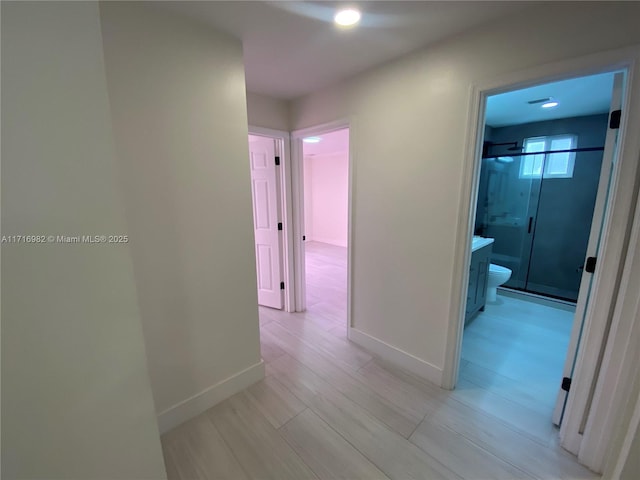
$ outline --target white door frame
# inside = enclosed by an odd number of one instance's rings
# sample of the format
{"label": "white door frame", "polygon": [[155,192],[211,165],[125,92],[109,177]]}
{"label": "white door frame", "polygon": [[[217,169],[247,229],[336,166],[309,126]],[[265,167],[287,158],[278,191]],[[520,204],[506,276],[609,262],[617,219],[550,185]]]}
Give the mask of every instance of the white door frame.
{"label": "white door frame", "polygon": [[294,251],[295,257],[294,261],[296,300],[295,298],[296,311],[306,311],[305,254],[303,237],[304,233],[304,160],[302,139],[311,136],[316,136],[347,128],[349,129],[348,212],[347,278],[347,332],[350,332],[352,303],[351,299],[352,287],[353,231],[353,189],[354,181],[353,142],[353,123],[346,119],[339,120],[307,128],[293,131],[291,135],[292,157],[292,184],[294,227]]}
{"label": "white door frame", "polygon": [[[589,416],[589,421],[604,414],[596,397],[589,412],[585,411],[600,355],[616,302],[623,261],[625,257],[637,191],[638,159],[640,155],[640,140],[637,135],[624,135],[628,131],[640,133],[640,47],[631,47],[563,61],[503,75],[498,78],[471,85],[469,96],[469,113],[465,138],[465,149],[470,168],[463,168],[462,189],[459,204],[458,224],[455,246],[454,273],[443,375],[443,388],[453,389],[456,385],[460,359],[473,229],[480,169],[486,97],[501,92],[569,78],[619,70],[627,70],[627,84],[622,109],[623,113],[618,142],[618,164],[613,173],[608,209],[605,215],[602,242],[590,300],[586,314],[582,338],[564,420],[560,433],[562,446],[577,455],[582,463],[588,462],[581,450],[581,443],[589,444],[601,433],[589,428],[580,434],[583,417]],[[620,316],[613,319],[621,326],[630,326],[638,319]],[[606,351],[620,347],[610,337]],[[629,378],[617,378],[616,386],[622,386]],[[599,443],[601,450],[606,448],[608,437]],[[603,464],[590,467],[601,472]],[[618,417],[611,411],[611,423]]]}
{"label": "white door frame", "polygon": [[279,193],[279,210],[282,216],[283,229],[281,250],[282,272],[285,284],[284,295],[284,309],[288,312],[295,312],[294,264],[292,252],[293,238],[291,198],[291,171],[290,136],[288,132],[248,125],[249,134],[273,138],[276,142],[276,155],[280,156],[279,179],[280,188]]}
{"label": "white door frame", "polygon": [[[640,197],[638,197],[632,231],[623,270],[620,290],[616,304],[610,333],[593,399],[592,414],[588,418],[579,454],[589,468],[597,470],[607,462],[606,455],[608,446],[612,446],[612,457],[609,462],[609,468],[621,468],[630,453],[629,447],[635,436],[640,433],[640,377],[637,372],[640,355],[640,318],[640,298],[637,294],[640,290]],[[619,473],[608,475],[606,471],[604,478],[619,478]],[[617,423],[624,427],[616,433]],[[635,322],[624,321],[630,318],[636,318]]]}

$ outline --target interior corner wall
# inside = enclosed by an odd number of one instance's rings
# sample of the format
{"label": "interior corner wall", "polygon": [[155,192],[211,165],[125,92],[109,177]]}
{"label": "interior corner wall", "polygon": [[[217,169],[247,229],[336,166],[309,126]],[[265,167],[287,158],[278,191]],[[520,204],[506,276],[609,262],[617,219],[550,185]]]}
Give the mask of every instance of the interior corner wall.
{"label": "interior corner wall", "polygon": [[532,7],[500,20],[477,28],[359,75],[338,85],[298,99],[291,104],[291,129],[302,129],[345,118],[350,118],[353,171],[352,328],[365,335],[351,335],[354,340],[366,338],[370,344],[393,349],[422,368],[424,375],[436,381],[441,378],[449,327],[457,319],[450,309],[453,296],[455,249],[461,235],[467,235],[458,228],[464,170],[471,168],[472,159],[466,157],[471,86],[538,66],[640,43],[640,33],[636,19],[640,17],[640,2],[582,3],[563,2]]}
{"label": "interior corner wall", "polygon": [[2,2],[2,234],[44,236],[44,242],[2,242],[2,477],[8,479],[76,478],[81,479],[157,479],[166,478],[146,361],[129,245],[125,243],[66,243],[57,236],[127,235],[116,165],[103,60],[98,5],[94,2]]}
{"label": "interior corner wall", "polygon": [[289,120],[288,101],[277,99],[247,91],[247,107],[248,121],[250,126],[267,128],[289,132]]}
{"label": "interior corner wall", "polygon": [[146,4],[122,2],[101,2],[101,13],[108,87],[134,265],[153,392],[161,430],[165,431],[262,378],[265,371],[260,356],[255,257],[253,237],[244,69],[240,42],[195,22]]}
{"label": "interior corner wall", "polygon": [[308,241],[315,241],[343,247],[347,247],[348,237],[348,181],[349,175],[348,152],[338,152],[331,154],[319,154],[312,156],[305,156],[304,163],[304,185],[305,233]]}

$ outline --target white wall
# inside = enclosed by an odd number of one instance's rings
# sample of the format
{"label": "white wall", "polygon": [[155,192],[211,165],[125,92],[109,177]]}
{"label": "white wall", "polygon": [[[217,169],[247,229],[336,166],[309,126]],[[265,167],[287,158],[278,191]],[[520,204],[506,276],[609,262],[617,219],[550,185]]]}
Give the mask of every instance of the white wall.
{"label": "white wall", "polygon": [[249,125],[258,127],[269,128],[284,131],[289,131],[288,102],[263,95],[247,92],[247,108]]}
{"label": "white wall", "polygon": [[316,241],[346,247],[348,238],[348,175],[349,171],[348,158],[348,152],[335,152],[337,153],[309,156],[304,157],[305,234],[308,241]]}
{"label": "white wall", "polygon": [[[2,478],[155,479],[166,478],[147,368],[129,244],[11,244],[2,244]],[[2,2],[2,235],[92,235],[127,234],[117,178],[102,51],[98,3],[82,2]]]}
{"label": "white wall", "polygon": [[132,239],[133,259],[154,398],[163,431],[258,380],[265,374],[260,355],[248,148],[248,131],[241,43],[197,23],[150,6],[120,2],[102,2],[101,10],[107,77],[117,150],[124,187],[127,219]]}
{"label": "white wall", "polygon": [[[454,288],[454,251],[462,234],[458,221],[463,176],[472,159],[465,158],[471,85],[497,78],[526,68],[640,42],[640,31],[637,27],[640,10],[639,3],[574,3],[568,2],[537,7],[471,31],[358,76],[337,86],[310,95],[293,102],[291,110],[291,129],[301,129],[344,118],[351,118],[352,159],[354,163],[353,230],[353,327],[366,335],[370,345],[382,345],[380,341],[403,352],[429,378],[440,381],[449,325],[457,319],[450,309]],[[352,339],[362,342],[365,337],[354,335]]]}

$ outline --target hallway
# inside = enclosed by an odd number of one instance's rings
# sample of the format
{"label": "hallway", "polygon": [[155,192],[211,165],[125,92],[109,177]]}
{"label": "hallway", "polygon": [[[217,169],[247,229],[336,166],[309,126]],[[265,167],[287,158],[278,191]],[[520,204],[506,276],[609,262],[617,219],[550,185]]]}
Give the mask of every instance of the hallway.
{"label": "hallway", "polygon": [[575,462],[575,458],[556,445],[555,436],[526,431],[514,419],[526,414],[517,403],[501,400],[505,416],[498,418],[502,411],[488,412],[483,404],[473,405],[480,398],[486,398],[487,392],[472,384],[450,393],[373,357],[346,339],[346,321],[346,249],[311,243],[307,246],[308,312],[292,314],[260,307],[262,352],[267,374],[265,379],[163,436],[162,441],[169,478],[262,478],[285,479],[328,478],[360,479],[451,478],[484,479],[543,478],[599,478]]}

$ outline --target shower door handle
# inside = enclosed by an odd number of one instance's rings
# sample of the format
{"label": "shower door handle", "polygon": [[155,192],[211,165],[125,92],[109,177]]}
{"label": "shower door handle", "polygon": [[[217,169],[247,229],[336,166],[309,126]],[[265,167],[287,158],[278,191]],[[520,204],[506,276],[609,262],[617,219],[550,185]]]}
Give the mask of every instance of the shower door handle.
{"label": "shower door handle", "polygon": [[533,217],[529,217],[528,226],[528,232],[526,233],[530,234],[532,230],[532,227]]}

